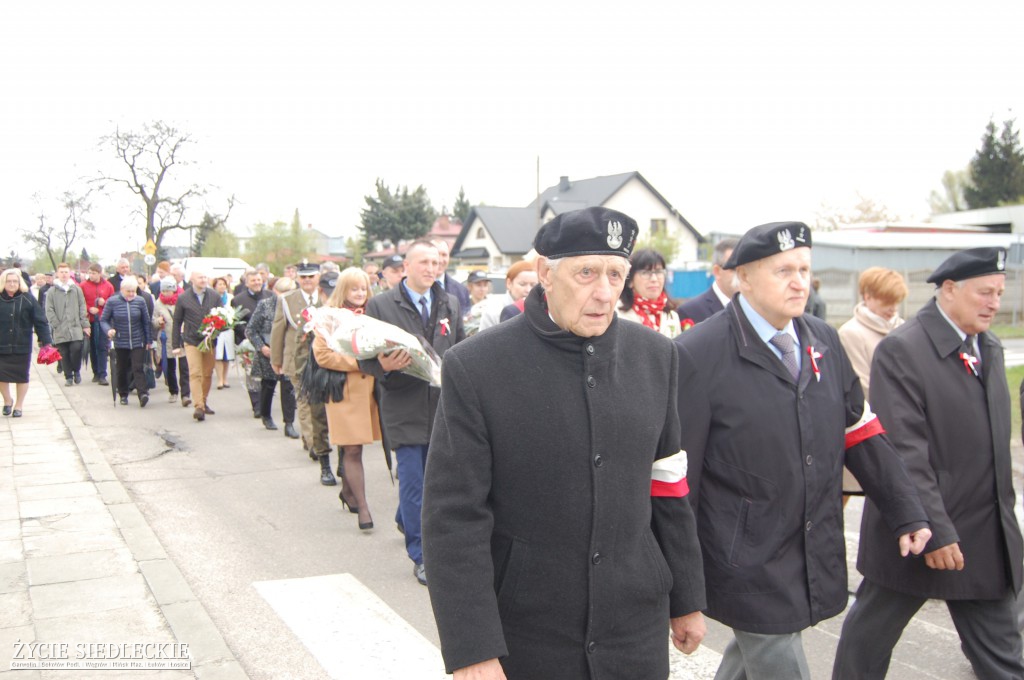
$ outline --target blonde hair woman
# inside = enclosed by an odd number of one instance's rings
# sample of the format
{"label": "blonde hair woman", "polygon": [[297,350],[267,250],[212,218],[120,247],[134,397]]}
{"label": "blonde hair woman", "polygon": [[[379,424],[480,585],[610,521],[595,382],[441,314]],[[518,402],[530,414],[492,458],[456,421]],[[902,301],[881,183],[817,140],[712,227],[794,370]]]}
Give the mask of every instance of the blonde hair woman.
{"label": "blonde hair woman", "polygon": [[[375,378],[359,371],[358,362],[330,349],[322,338],[317,336],[313,343],[314,357],[321,368],[346,374],[343,397],[340,401],[327,401],[325,405],[328,423],[329,437],[332,446],[338,446],[344,472],[339,497],[342,503],[358,514],[358,527],[364,531],[374,528],[366,497],[362,453],[363,446],[381,439],[379,412],[374,394]],[[372,293],[370,277],[361,269],[352,267],[341,272],[327,306],[348,309],[357,314],[362,314]]]}

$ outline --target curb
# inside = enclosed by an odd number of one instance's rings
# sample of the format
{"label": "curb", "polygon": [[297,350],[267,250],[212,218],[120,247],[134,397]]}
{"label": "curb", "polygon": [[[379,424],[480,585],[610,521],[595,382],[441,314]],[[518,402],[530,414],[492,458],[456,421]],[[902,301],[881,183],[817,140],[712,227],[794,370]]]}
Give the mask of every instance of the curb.
{"label": "curb", "polygon": [[55,373],[34,365],[34,372],[44,386],[56,412],[71,435],[90,477],[95,484],[105,505],[113,518],[165,620],[178,641],[189,645],[193,674],[201,680],[250,680],[248,676],[229,648],[213,621],[159,541],[141,512],[119,480],[86,426],[60,389]]}

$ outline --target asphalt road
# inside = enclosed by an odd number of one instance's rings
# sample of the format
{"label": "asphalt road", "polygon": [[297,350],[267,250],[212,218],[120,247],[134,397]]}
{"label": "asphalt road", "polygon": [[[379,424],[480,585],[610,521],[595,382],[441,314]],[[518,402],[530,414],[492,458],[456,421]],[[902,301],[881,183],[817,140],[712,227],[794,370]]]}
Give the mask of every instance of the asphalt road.
{"label": "asphalt road", "polygon": [[[364,677],[339,671],[323,647],[333,639],[348,650],[349,662],[356,660],[368,629],[360,612],[336,608],[334,619],[320,623],[313,611],[299,624],[267,599],[268,584],[297,584],[324,591],[319,604],[331,602],[330,581],[313,578],[348,573],[423,639],[438,644],[426,589],[417,583],[393,519],[398,497],[378,445],[365,450],[369,502],[377,528],[368,534],[357,530],[356,516],[342,510],[337,498],[338,488],[319,485],[319,466],[310,461],[297,442],[265,429],[253,418],[239,375],[232,371],[232,389],[211,392],[210,406],[218,412],[203,423],[193,422],[190,409],[168,403],[162,384],[153,392],[148,408],[113,406],[109,389],[87,383],[62,390],[93,433],[115,471],[251,678],[295,678]],[[912,623],[896,651],[890,677],[906,680],[933,678],[956,680],[973,677],[944,606],[930,602]],[[673,678],[711,678],[729,634],[712,622],[704,651],[689,660],[674,652]],[[828,678],[842,615],[805,632],[804,641],[814,678]],[[855,500],[847,509],[847,532],[852,592],[859,577],[853,569],[861,504]],[[411,638],[394,625],[376,637],[394,635],[383,644],[396,658],[412,651]],[[1015,475],[1020,489],[1021,449],[1015,446]]]}

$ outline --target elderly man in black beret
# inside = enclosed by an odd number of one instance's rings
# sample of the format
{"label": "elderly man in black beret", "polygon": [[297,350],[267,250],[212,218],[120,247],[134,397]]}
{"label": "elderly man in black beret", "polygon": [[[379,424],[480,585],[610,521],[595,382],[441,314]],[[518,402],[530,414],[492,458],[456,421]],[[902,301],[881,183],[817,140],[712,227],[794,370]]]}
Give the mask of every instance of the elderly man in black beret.
{"label": "elderly man in black beret", "polygon": [[804,312],[810,283],[811,231],[801,222],[779,222],[754,227],[739,240],[725,267],[736,271],[738,292],[726,309],[675,339],[679,352],[679,407],[683,447],[690,457],[689,478],[708,587],[707,615],[733,628],[734,638],[726,648],[716,680],[809,678],[800,631],[843,611],[848,601],[842,506],[842,473],[844,461],[886,517],[887,547],[893,554],[919,554],[930,536],[926,515],[911,479],[864,399],[862,388],[834,329]]}
{"label": "elderly man in black beret", "polygon": [[927,279],[937,287],[935,297],[915,317],[886,337],[876,348],[871,371],[871,396],[879,417],[920,490],[934,532],[922,560],[900,561],[885,546],[885,528],[874,503],[865,504],[857,568],[865,575],[843,627],[833,678],[885,678],[893,648],[907,623],[928,598],[945,599],[965,653],[979,678],[1024,678],[1021,637],[1016,627],[1015,595],[1021,588],[1024,543],[1015,517],[1010,450],[1010,401],[1000,341],[989,331],[1005,288],[1006,251],[1001,248],[975,248],[952,255]]}
{"label": "elderly man in black beret", "polygon": [[429,566],[429,587],[446,667],[457,678],[559,679],[620,678],[663,680],[668,676],[667,631],[678,648],[691,653],[703,637],[704,583],[692,512],[686,497],[686,454],[679,448],[679,420],[676,405],[676,354],[670,341],[642,326],[616,320],[615,306],[626,279],[638,226],[629,216],[601,207],[561,214],[541,228],[535,239],[539,285],[527,296],[524,313],[449,350],[443,362],[443,388],[427,465],[423,514],[426,562]]}

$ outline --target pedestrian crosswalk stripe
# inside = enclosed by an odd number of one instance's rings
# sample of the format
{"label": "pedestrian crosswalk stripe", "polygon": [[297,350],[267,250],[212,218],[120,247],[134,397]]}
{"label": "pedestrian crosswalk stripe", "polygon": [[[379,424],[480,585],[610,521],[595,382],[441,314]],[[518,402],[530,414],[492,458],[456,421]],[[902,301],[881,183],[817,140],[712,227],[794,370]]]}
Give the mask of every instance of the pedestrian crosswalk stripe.
{"label": "pedestrian crosswalk stripe", "polygon": [[427,639],[353,576],[348,573],[312,577],[259,582],[254,583],[254,587],[323,667],[330,677],[340,680],[390,680],[394,678],[438,679],[446,678],[439,650]]}

